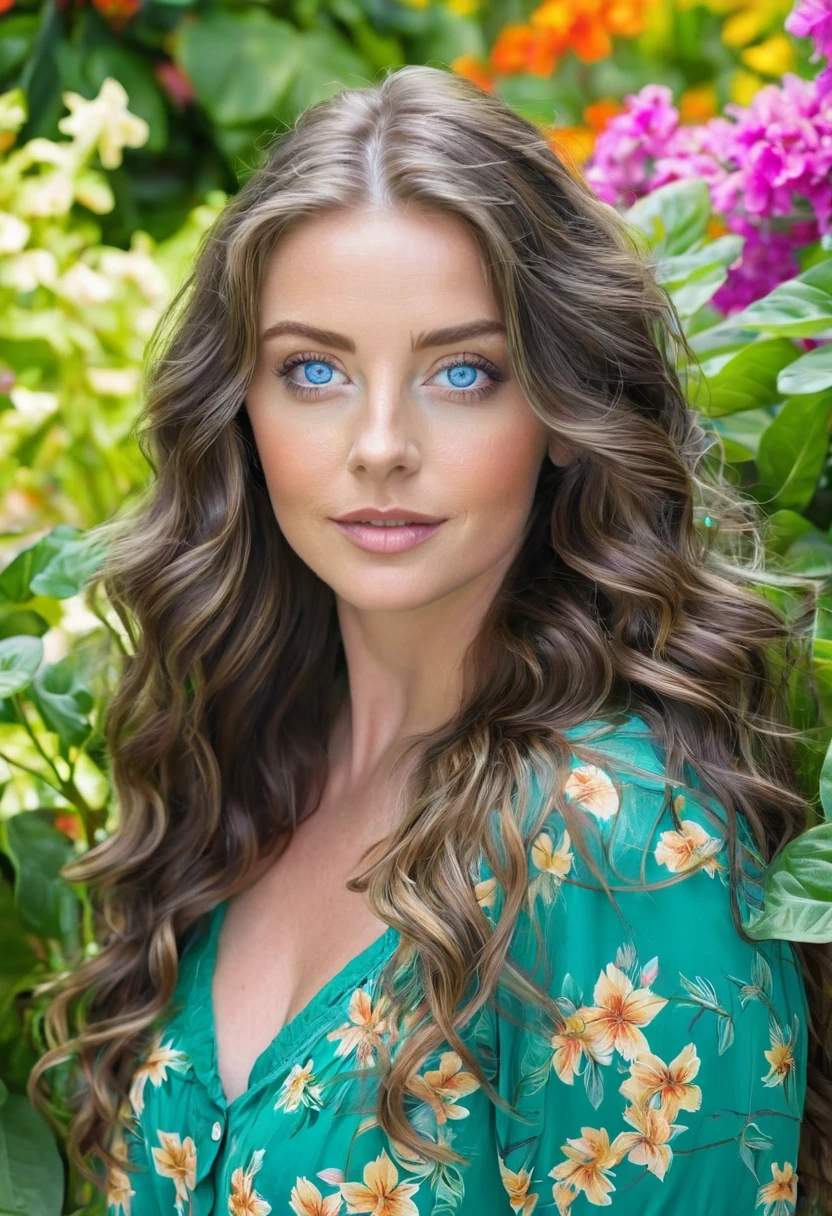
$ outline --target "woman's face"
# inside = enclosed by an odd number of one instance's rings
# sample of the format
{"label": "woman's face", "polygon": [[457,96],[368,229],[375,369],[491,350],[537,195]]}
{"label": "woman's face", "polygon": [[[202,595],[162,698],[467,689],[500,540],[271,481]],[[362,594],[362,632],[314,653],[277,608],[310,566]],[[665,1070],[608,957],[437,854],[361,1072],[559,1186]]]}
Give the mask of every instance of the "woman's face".
{"label": "woman's face", "polygon": [[[246,404],[277,522],[294,551],[340,597],[360,610],[413,609],[499,582],[518,549],[547,445],[548,431],[530,409],[510,371],[500,313],[471,235],[455,217],[421,212],[341,211],[301,222],[279,242],[265,279],[260,302],[259,353]],[[367,543],[391,547],[382,553],[362,547],[357,535],[332,521],[350,511],[393,508],[398,519],[419,512],[444,521],[424,539],[396,551],[402,531],[374,529]],[[476,325],[478,333],[453,333]]]}

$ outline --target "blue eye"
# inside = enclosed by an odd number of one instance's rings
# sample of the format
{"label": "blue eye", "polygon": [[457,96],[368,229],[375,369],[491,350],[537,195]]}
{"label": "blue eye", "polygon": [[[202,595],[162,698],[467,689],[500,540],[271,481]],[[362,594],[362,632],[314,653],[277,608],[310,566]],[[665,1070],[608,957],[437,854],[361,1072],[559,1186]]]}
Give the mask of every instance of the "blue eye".
{"label": "blue eye", "polygon": [[[467,355],[450,361],[433,376],[448,373],[450,384],[441,386],[450,398],[462,401],[482,398],[492,393],[506,377],[489,361],[478,355]],[[338,382],[333,379],[333,373],[339,370],[324,359],[299,355],[288,361],[282,368],[276,367],[272,369],[275,375],[284,382],[288,390],[298,396],[315,397],[329,387],[338,387]],[[290,373],[296,368],[301,368],[306,383],[295,380]],[[487,377],[486,382],[474,387],[478,370],[484,372]]]}
{"label": "blue eye", "polygon": [[306,369],[305,373],[313,384],[323,384],[328,383],[331,378],[333,369],[331,365],[318,361],[313,362],[307,362],[301,365]]}
{"label": "blue eye", "polygon": [[442,369],[448,373],[452,387],[460,389],[463,388],[469,388],[476,380],[478,369],[472,364],[461,363]]}

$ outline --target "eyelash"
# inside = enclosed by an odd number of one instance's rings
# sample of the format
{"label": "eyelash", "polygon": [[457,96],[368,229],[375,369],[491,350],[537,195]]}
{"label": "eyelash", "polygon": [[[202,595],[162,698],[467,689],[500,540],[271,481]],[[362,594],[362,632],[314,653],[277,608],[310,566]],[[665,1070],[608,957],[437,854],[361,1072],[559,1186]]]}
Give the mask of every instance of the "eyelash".
{"label": "eyelash", "polygon": [[[475,366],[486,372],[491,378],[491,382],[474,389],[457,389],[449,388],[444,390],[452,400],[468,400],[481,399],[491,394],[505,378],[493,364],[481,356],[472,354],[454,357],[437,370],[436,374],[456,365]],[[276,366],[272,368],[272,373],[284,382],[289,391],[300,397],[318,397],[330,386],[326,385],[319,387],[299,384],[288,377],[293,368],[308,362],[318,362],[337,370],[328,359],[311,354],[304,354],[293,357],[285,362],[282,368]]]}

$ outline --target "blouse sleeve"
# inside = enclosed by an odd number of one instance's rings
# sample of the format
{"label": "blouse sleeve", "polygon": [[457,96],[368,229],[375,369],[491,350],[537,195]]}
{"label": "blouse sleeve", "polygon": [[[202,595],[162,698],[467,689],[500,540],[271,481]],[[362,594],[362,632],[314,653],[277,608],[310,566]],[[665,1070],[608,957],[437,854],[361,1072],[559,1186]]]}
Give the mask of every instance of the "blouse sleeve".
{"label": "blouse sleeve", "polygon": [[[662,771],[637,779],[618,771],[614,756],[603,767],[573,760],[565,796],[586,829],[592,856],[614,891],[621,917],[572,842],[563,816],[553,810],[530,844],[529,900],[513,938],[512,957],[557,1003],[560,1024],[544,1023],[528,1003],[500,988],[502,1011],[497,1020],[499,1095],[516,1110],[513,1116],[495,1107],[496,1153],[511,1209],[526,1216],[535,1209],[579,1216],[597,1206],[614,1206],[618,1216],[750,1216],[760,1207],[764,1216],[789,1216],[796,1202],[796,1160],[805,1093],[807,1007],[802,975],[793,948],[785,941],[743,942],[730,915],[727,847],[723,833],[705,809],[720,807],[700,790],[672,789],[672,812]],[[632,740],[626,757],[650,764],[645,742]],[[608,851],[590,842],[591,822]],[[622,890],[631,883],[656,885],[653,890]],[[753,844],[746,822],[741,819],[742,839]],[[533,923],[539,926],[543,949],[538,953]]]}

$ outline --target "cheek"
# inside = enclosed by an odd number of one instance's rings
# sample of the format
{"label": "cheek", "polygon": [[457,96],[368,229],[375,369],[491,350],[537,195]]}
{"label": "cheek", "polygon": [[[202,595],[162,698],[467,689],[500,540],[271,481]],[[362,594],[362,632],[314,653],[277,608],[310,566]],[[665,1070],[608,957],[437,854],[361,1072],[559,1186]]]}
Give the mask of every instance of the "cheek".
{"label": "cheek", "polygon": [[336,458],[336,449],[327,433],[308,426],[277,426],[273,418],[268,425],[252,425],[260,458],[273,506],[291,510],[293,506],[308,503],[317,497],[321,486],[326,484],[333,471],[333,462]]}
{"label": "cheek", "polygon": [[536,432],[524,433],[516,427],[480,440],[470,439],[457,455],[454,473],[448,475],[447,484],[453,487],[453,497],[459,501],[460,507],[492,525],[497,518],[506,526],[514,526],[526,517],[532,501],[542,458],[545,453],[545,440]]}

